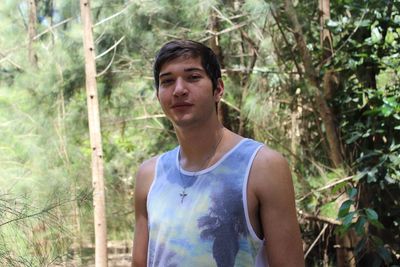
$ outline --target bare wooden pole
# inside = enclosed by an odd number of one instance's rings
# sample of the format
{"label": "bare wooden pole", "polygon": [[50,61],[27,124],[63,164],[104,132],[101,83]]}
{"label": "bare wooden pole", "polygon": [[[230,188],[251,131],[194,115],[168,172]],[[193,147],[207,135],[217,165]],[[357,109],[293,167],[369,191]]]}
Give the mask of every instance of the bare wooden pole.
{"label": "bare wooden pole", "polygon": [[92,152],[92,173],[93,195],[94,215],[95,237],[95,267],[107,267],[107,237],[106,216],[105,203],[104,180],[104,170],[100,123],[99,104],[97,91],[96,74],[95,54],[90,7],[90,0],[80,0],[81,15],[83,26],[83,37],[85,61],[86,85],[89,127],[91,148]]}

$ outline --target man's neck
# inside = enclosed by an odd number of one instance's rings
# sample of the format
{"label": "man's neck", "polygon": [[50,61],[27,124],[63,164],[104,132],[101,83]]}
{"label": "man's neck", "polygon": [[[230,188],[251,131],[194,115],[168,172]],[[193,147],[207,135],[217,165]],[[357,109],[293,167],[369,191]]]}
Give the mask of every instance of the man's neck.
{"label": "man's neck", "polygon": [[221,123],[219,121],[210,127],[192,128],[176,128],[177,137],[181,148],[180,153],[181,164],[183,168],[189,171],[196,171],[205,168],[212,160],[216,153],[218,148],[223,141],[225,130]]}

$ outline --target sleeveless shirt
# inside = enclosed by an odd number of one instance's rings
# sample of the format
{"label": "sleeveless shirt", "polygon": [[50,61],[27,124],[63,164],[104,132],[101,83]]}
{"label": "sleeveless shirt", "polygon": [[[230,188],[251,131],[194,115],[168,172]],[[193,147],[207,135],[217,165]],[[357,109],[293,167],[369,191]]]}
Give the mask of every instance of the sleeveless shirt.
{"label": "sleeveless shirt", "polygon": [[261,251],[265,241],[258,238],[250,223],[247,205],[247,182],[251,166],[255,156],[262,144],[250,139],[243,139],[212,166],[197,172],[189,172],[179,168],[179,146],[174,149],[163,154],[157,159],[155,176],[149,191],[147,201],[149,238],[148,251],[148,266],[165,267],[180,266],[187,267],[208,266],[229,267],[246,267],[253,266],[260,267],[269,266]]}

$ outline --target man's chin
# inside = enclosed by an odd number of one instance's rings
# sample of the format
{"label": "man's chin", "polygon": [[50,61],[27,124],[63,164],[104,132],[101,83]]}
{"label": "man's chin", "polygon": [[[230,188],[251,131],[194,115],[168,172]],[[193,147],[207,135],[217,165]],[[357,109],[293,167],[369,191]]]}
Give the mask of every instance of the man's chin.
{"label": "man's chin", "polygon": [[188,128],[196,126],[198,124],[196,120],[191,117],[189,118],[181,118],[173,121],[173,124],[177,127],[184,128]]}

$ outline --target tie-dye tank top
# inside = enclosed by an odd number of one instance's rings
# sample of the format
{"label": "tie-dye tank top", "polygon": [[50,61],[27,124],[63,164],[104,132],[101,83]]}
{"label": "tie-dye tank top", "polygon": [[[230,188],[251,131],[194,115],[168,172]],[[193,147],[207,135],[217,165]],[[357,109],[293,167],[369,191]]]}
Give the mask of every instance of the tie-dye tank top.
{"label": "tie-dye tank top", "polygon": [[157,161],[155,177],[150,189],[147,202],[149,229],[148,266],[167,267],[177,266],[190,267],[205,266],[231,267],[268,266],[267,261],[261,252],[264,242],[257,237],[249,221],[246,192],[248,178],[251,166],[255,156],[262,144],[249,139],[243,139],[216,163],[208,168],[195,173],[186,171],[179,168],[179,147],[161,155]]}

